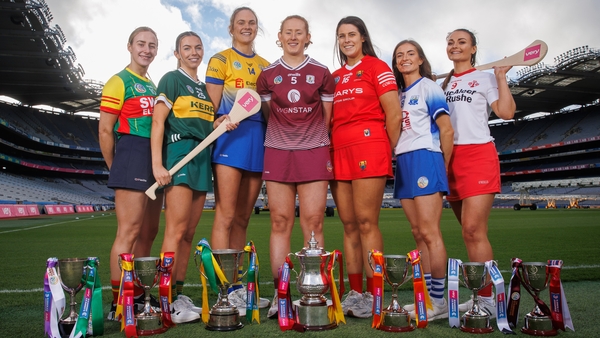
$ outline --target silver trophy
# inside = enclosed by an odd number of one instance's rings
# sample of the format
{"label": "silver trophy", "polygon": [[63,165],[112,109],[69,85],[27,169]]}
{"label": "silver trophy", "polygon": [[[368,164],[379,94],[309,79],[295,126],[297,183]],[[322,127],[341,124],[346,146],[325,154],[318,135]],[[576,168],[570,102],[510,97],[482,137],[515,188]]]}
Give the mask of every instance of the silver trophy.
{"label": "silver trophy", "polygon": [[[540,262],[522,262],[522,283],[530,292],[534,293],[536,298],[539,299],[539,293],[547,288],[550,280],[546,263]],[[551,318],[545,314],[536,303],[536,304],[533,310],[525,316],[525,326],[520,330],[524,333],[537,336],[552,336],[557,334],[557,332],[553,327]]]}
{"label": "silver trophy", "polygon": [[58,260],[58,266],[57,273],[60,279],[62,288],[69,294],[70,302],[70,312],[68,317],[59,320],[59,329],[62,337],[68,337],[78,321],[78,314],[76,310],[75,294],[81,290],[85,283],[85,266],[88,258],[67,258]]}
{"label": "silver trophy", "polygon": [[[207,324],[206,329],[214,331],[230,331],[240,329],[244,326],[241,322],[239,311],[235,305],[228,301],[228,290],[230,286],[238,281],[239,268],[242,264],[242,258],[245,251],[233,249],[215,249],[212,253],[218,265],[222,271],[227,281],[222,281],[217,277],[217,281],[219,288],[219,294],[217,302],[211,309],[209,313],[210,315],[209,320]],[[198,268],[205,278],[209,279],[202,271],[198,262],[197,263]],[[246,274],[247,270],[242,276]]]}
{"label": "silver trophy", "polygon": [[[383,323],[377,329],[389,332],[407,332],[416,329],[411,323],[409,314],[398,302],[397,289],[411,278],[408,272],[408,267],[411,265],[408,260],[408,257],[404,255],[383,255],[383,275],[385,280],[392,288],[392,297],[391,304],[386,308],[382,310]],[[374,272],[375,270],[371,260],[372,253],[369,251],[369,264]]]}
{"label": "silver trophy", "polygon": [[298,291],[302,294],[302,299],[292,302],[296,310],[297,322],[302,325],[307,330],[317,331],[322,330],[332,329],[337,327],[337,322],[329,320],[328,311],[328,300],[324,295],[330,288],[329,282],[323,271],[327,265],[328,259],[332,259],[330,253],[317,246],[318,243],[314,237],[314,232],[312,232],[310,240],[307,242],[309,246],[296,253],[289,253],[288,256],[294,256],[299,260],[301,267],[301,271],[298,275],[296,286]]}
{"label": "silver trophy", "polygon": [[461,264],[462,273],[463,277],[462,282],[465,286],[473,292],[473,307],[462,316],[462,323],[460,329],[465,332],[474,333],[488,333],[493,331],[493,329],[490,325],[490,319],[488,314],[480,309],[479,304],[478,291],[486,287],[492,282],[488,270],[484,262],[468,262]]}
{"label": "silver trophy", "polygon": [[165,332],[167,328],[163,327],[161,313],[156,311],[150,304],[150,290],[157,284],[160,275],[159,271],[160,257],[141,257],[133,259],[133,279],[135,284],[144,290],[144,306],[142,311],[135,315],[136,322],[137,334],[141,336],[152,335]]}

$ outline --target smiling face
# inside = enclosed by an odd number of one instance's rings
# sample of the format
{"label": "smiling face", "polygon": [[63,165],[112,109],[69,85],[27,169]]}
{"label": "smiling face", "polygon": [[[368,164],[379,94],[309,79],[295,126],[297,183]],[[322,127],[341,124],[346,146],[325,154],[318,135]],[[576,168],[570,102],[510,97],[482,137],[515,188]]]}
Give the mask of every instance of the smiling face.
{"label": "smiling face", "polygon": [[147,69],[154,59],[157,54],[157,48],[158,44],[156,35],[152,32],[148,31],[141,31],[135,35],[127,47],[131,55],[131,59],[130,68],[136,68]]}
{"label": "smiling face", "polygon": [[202,42],[200,38],[194,35],[190,35],[182,38],[179,43],[178,50],[176,50],[174,54],[180,61],[181,67],[185,70],[197,70],[197,69],[202,61],[204,54],[204,50]]}
{"label": "smiling face", "polygon": [[423,59],[420,57],[416,47],[410,43],[406,43],[399,45],[395,52],[395,64],[399,72],[405,75],[419,73],[419,68],[423,63]]}
{"label": "smiling face", "polygon": [[247,9],[241,10],[235,15],[229,28],[231,34],[233,38],[233,44],[251,45],[256,37],[258,29],[258,21],[256,17],[253,12]]}
{"label": "smiling face", "polygon": [[447,53],[449,59],[455,63],[462,63],[469,62],[472,67],[475,63],[471,61],[472,56],[476,53],[477,47],[473,44],[472,37],[469,33],[461,30],[456,30],[450,34],[447,38],[447,45],[446,49]]}
{"label": "smiling face", "polygon": [[338,44],[340,51],[350,59],[361,59],[364,55],[362,49],[364,40],[357,27],[351,24],[343,24],[339,26],[337,32],[337,36]]}
{"label": "smiling face", "polygon": [[306,23],[302,20],[298,18],[291,18],[282,23],[281,31],[278,34],[278,38],[282,48],[283,48],[284,54],[294,56],[303,55],[305,49],[310,42],[310,35],[308,32]]}

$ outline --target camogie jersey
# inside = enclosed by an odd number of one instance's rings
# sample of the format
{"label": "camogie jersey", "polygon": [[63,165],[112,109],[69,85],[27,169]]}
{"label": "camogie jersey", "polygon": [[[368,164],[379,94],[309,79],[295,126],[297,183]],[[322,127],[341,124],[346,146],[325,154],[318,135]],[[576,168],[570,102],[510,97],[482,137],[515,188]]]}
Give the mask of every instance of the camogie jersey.
{"label": "camogie jersey", "polygon": [[351,67],[346,64],[334,72],[333,76],[336,84],[334,97],[332,127],[332,144],[334,148],[346,146],[355,143],[359,143],[376,139],[387,140],[387,136],[384,129],[385,123],[385,114],[380,104],[379,97],[386,92],[398,89],[394,76],[389,66],[383,61],[375,57],[366,55],[358,63]]}
{"label": "camogie jersey", "polygon": [[454,131],[454,144],[460,145],[467,144],[482,144],[490,142],[494,140],[490,133],[488,122],[491,111],[490,105],[499,99],[497,82],[493,74],[472,69],[459,74],[454,74],[451,78],[445,90],[446,100],[449,107],[451,120]]}
{"label": "camogie jersey", "polygon": [[400,95],[402,110],[402,125],[401,134],[395,150],[396,155],[420,149],[425,149],[436,152],[441,152],[439,128],[436,123],[437,117],[441,114],[448,114],[448,106],[443,92],[439,86],[433,81],[427,78],[421,78],[409,87],[404,89]]}
{"label": "camogie jersey", "polygon": [[110,78],[103,88],[100,106],[100,110],[109,113],[119,115],[114,129],[118,136],[124,134],[128,134],[148,138],[150,138],[150,134],[154,101],[156,94],[156,87],[150,80],[136,74],[128,68],[126,68]]}
{"label": "camogie jersey", "polygon": [[329,138],[324,119],[322,101],[333,101],[333,96],[335,85],[333,78],[327,67],[307,56],[303,63],[294,68],[286,64],[284,60],[280,59],[264,69],[258,78],[257,89],[262,101],[270,103],[271,110],[267,126],[265,142],[266,147],[286,150],[311,149],[329,145]]}
{"label": "camogie jersey", "polygon": [[180,69],[166,73],[161,79],[158,86],[158,96],[156,100],[165,103],[170,110],[165,125],[164,136],[165,140],[165,144],[173,143],[183,139],[195,139],[200,141],[213,131],[214,112],[214,108],[207,93],[205,84],[201,82],[196,82],[180,68]]}
{"label": "camogie jersey", "polygon": [[[230,48],[214,55],[209,61],[206,76],[206,82],[211,84],[224,85],[222,97],[217,114],[218,116],[228,114],[234,105],[237,91],[242,88],[247,88],[256,90],[256,82],[262,69],[269,65],[269,62],[256,54],[250,55],[243,54],[234,48]],[[260,112],[247,118],[247,120],[252,120],[265,122],[263,115]]]}

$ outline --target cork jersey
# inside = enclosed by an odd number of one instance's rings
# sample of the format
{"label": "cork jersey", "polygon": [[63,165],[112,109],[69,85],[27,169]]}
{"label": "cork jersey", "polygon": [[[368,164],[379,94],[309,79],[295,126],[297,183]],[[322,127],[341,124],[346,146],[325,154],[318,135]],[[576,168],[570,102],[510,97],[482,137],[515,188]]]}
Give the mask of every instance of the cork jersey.
{"label": "cork jersey", "polygon": [[109,113],[119,115],[114,129],[118,136],[126,134],[150,138],[150,134],[154,101],[156,94],[156,87],[151,81],[136,74],[128,68],[126,68],[110,78],[103,88],[100,106],[100,110]]}
{"label": "cork jersey", "polygon": [[213,130],[214,112],[214,108],[207,93],[205,84],[201,82],[197,82],[192,79],[180,68],[180,69],[166,73],[161,79],[158,86],[158,93],[157,102],[164,102],[170,110],[165,123],[165,130],[164,132],[165,144],[177,142],[182,139],[193,139],[202,140]]}
{"label": "cork jersey", "polygon": [[333,101],[333,96],[335,85],[333,78],[327,67],[307,56],[303,63],[294,68],[287,65],[283,59],[278,60],[263,70],[258,79],[257,90],[263,102],[270,102],[271,111],[267,125],[266,136],[264,145],[267,147],[286,150],[309,149],[325,146],[330,144],[329,138],[324,119],[322,101]]}
{"label": "cork jersey", "polygon": [[[206,76],[206,82],[212,84],[223,85],[223,92],[217,115],[229,114],[235,102],[235,97],[239,89],[246,88],[256,90],[256,81],[263,68],[269,65],[269,62],[256,54],[250,55],[243,54],[234,48],[230,48],[214,55],[209,61]],[[261,111],[247,118],[247,120],[252,120],[265,122]]]}
{"label": "cork jersey", "polygon": [[379,97],[389,91],[398,89],[394,76],[389,66],[381,60],[375,57],[366,55],[358,63],[351,67],[346,64],[332,74],[336,84],[334,97],[332,127],[332,144],[334,148],[376,139],[387,140],[387,136],[384,129],[385,123],[385,114],[380,104]]}
{"label": "cork jersey", "polygon": [[446,100],[449,107],[451,120],[454,131],[454,144],[483,144],[494,140],[490,133],[488,122],[491,111],[491,104],[499,98],[497,83],[494,74],[479,71],[472,69],[459,74],[454,74],[451,78],[445,90]]}
{"label": "cork jersey", "polygon": [[433,81],[427,78],[421,78],[409,87],[404,89],[400,95],[402,110],[402,128],[400,137],[395,150],[396,155],[420,149],[424,149],[436,152],[441,152],[440,143],[440,132],[436,122],[437,117],[441,114],[448,114],[448,107],[444,93],[438,85]]}

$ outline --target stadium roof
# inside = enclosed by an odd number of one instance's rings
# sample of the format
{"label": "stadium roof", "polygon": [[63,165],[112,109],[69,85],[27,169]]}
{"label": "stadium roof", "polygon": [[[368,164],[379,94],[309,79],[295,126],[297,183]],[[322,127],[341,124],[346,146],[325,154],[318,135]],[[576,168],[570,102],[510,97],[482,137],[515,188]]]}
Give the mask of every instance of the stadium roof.
{"label": "stadium roof", "polygon": [[102,83],[90,83],[83,80],[84,71],[80,64],[75,64],[76,56],[70,47],[65,47],[66,38],[58,25],[51,26],[52,14],[44,0],[0,0],[0,76],[0,95],[6,95],[22,102],[27,105],[47,105],[62,109],[68,112],[75,112],[83,110],[98,110]]}
{"label": "stadium roof", "polygon": [[[66,38],[58,25],[51,26],[52,15],[44,0],[0,0],[0,90],[0,95],[6,95],[31,106],[42,104],[59,108],[68,112],[87,111],[98,111],[102,84],[83,80],[84,71],[80,64],[75,65],[76,57],[71,48],[64,46]],[[584,46],[568,51],[555,59],[553,67],[542,63],[519,71],[517,79],[510,80],[509,84],[517,105],[516,120],[534,113],[543,112],[553,113],[572,105],[597,104],[600,97],[600,51]],[[492,114],[491,119],[497,118]]]}

